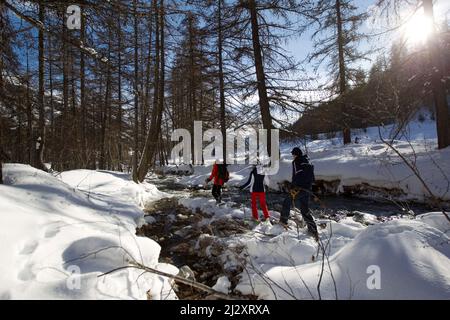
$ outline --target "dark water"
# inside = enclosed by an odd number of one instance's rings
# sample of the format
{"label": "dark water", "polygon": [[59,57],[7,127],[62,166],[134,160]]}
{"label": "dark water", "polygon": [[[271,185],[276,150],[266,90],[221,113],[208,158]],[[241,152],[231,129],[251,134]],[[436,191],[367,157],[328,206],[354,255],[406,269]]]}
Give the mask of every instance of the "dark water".
{"label": "dark water", "polygon": [[[399,202],[390,202],[372,199],[348,196],[328,195],[319,198],[315,202],[311,197],[310,206],[312,210],[331,212],[338,212],[350,215],[356,211],[366,213],[372,214],[376,216],[387,216],[407,214],[419,214],[431,211],[427,206],[415,203]],[[270,210],[280,211],[287,193],[271,192],[266,192],[267,203]],[[250,205],[250,192],[241,192],[231,189],[224,192],[224,199],[236,202]]]}
{"label": "dark water", "polygon": [[[240,279],[240,274],[244,271],[243,267],[231,270],[225,269],[222,262],[219,258],[224,249],[221,239],[244,232],[249,227],[236,228],[235,226],[245,222],[239,220],[231,221],[217,220],[207,225],[199,224],[205,217],[203,213],[199,211],[194,212],[178,204],[178,198],[183,197],[212,197],[210,189],[190,189],[176,182],[176,177],[170,176],[163,178],[153,178],[148,180],[157,186],[159,190],[169,193],[174,197],[163,198],[149,204],[145,211],[154,219],[153,223],[146,224],[136,230],[139,236],[146,236],[158,242],[161,246],[160,258],[162,262],[170,263],[180,268],[189,268],[197,281],[212,287],[220,276],[225,276],[230,280],[233,294],[239,296],[239,292],[234,290]],[[422,205],[402,203],[395,203],[364,198],[345,196],[328,196],[322,196],[318,202],[311,201],[310,207],[316,218],[329,218],[337,221],[348,216],[357,215],[357,212],[373,214],[383,222],[394,218],[388,218],[395,215],[406,215],[411,209],[414,214],[418,214],[430,211],[430,209]],[[241,191],[236,188],[225,188],[223,192],[223,201],[232,202],[238,207],[243,206],[250,207],[250,191]],[[205,299],[207,295],[203,292],[179,284],[174,288],[180,299]],[[280,211],[286,194],[279,192],[267,192],[266,196],[268,205],[270,210]],[[209,235],[213,241],[208,248],[214,249],[216,253],[205,255],[201,248],[209,244],[203,246],[199,245],[201,235]],[[255,296],[240,296],[241,299],[255,299]]]}

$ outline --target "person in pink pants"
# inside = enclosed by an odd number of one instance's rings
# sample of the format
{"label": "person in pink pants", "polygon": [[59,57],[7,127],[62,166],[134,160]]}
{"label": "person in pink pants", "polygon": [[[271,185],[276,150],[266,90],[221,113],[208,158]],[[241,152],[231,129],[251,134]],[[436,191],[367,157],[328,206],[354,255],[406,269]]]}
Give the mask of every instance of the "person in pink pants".
{"label": "person in pink pants", "polygon": [[255,221],[259,222],[259,219],[257,207],[257,200],[259,200],[259,203],[264,215],[264,221],[269,221],[270,217],[266,202],[265,189],[264,182],[265,176],[262,172],[258,173],[257,166],[254,166],[246,183],[238,188],[242,190],[250,187],[251,195],[251,200],[252,216]]}

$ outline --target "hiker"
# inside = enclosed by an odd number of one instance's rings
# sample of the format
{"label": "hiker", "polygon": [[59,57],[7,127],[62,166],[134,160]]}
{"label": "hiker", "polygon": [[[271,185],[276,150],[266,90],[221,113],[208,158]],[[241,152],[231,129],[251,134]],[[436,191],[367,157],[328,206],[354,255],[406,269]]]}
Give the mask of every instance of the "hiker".
{"label": "hiker", "polygon": [[251,204],[253,220],[256,222],[259,222],[259,219],[256,200],[259,199],[260,206],[263,212],[264,216],[264,222],[270,222],[269,217],[270,218],[268,210],[266,203],[265,189],[264,185],[265,177],[266,177],[263,172],[261,167],[254,165],[249,177],[247,181],[243,186],[239,186],[240,191],[250,187],[251,195]]}
{"label": "hiker", "polygon": [[227,169],[225,164],[220,164],[220,160],[216,160],[213,166],[211,174],[205,181],[206,186],[213,179],[213,183],[212,194],[215,199],[217,204],[218,204],[222,202],[221,191],[223,185],[228,181],[229,177],[229,173]]}
{"label": "hiker", "polygon": [[291,188],[283,203],[283,205],[280,219],[280,223],[286,227],[287,227],[291,206],[293,202],[298,209],[299,207],[303,218],[307,225],[309,234],[313,236],[316,241],[318,241],[318,234],[317,227],[311,214],[309,211],[309,200],[313,181],[314,183],[314,167],[310,164],[307,156],[303,154],[299,147],[294,147],[291,153],[294,157],[292,164],[292,181]]}

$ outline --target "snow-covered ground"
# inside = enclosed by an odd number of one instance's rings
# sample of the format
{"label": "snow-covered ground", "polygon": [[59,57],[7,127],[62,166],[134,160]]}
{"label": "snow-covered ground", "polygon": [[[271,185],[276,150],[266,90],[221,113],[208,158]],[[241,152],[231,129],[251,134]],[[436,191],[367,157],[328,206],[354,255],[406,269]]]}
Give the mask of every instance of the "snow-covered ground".
{"label": "snow-covered ground", "polygon": [[[316,179],[327,181],[338,181],[337,192],[343,192],[344,187],[366,184],[372,187],[402,191],[402,195],[397,195],[397,199],[423,201],[430,197],[424,186],[397,154],[383,143],[379,137],[378,127],[367,128],[367,132],[360,130],[353,130],[353,142],[355,137],[359,137],[359,142],[343,146],[340,138],[313,140],[305,143],[284,143],[281,147],[281,161],[279,173],[269,177],[269,186],[274,189],[279,189],[279,184],[286,180],[290,180],[292,156],[290,152],[294,146],[300,146],[308,155],[315,167]],[[435,122],[427,120],[423,122],[411,122],[404,133],[393,141],[393,145],[410,161],[415,164],[422,177],[434,195],[446,201],[450,201],[450,148],[437,150],[437,146]],[[179,179],[180,183],[191,186],[202,185],[205,179],[211,172],[211,166],[196,166],[192,175],[184,176]],[[230,179],[228,185],[232,186],[242,184],[248,176],[250,169],[249,165],[229,165]],[[383,137],[389,138],[394,128],[391,124],[381,130]],[[182,171],[189,171],[188,166],[181,166]]]}
{"label": "snow-covered ground", "polygon": [[[178,274],[177,267],[159,262],[160,246],[151,239],[135,236],[136,227],[144,223],[142,207],[148,202],[168,196],[149,183],[134,184],[127,174],[106,171],[74,170],[54,176],[25,165],[7,163],[3,169],[4,185],[0,185],[0,251],[2,255],[0,267],[0,299],[176,299],[168,279],[128,268],[100,277],[103,273],[129,265],[132,260],[171,274]],[[248,232],[225,238],[226,249],[221,256],[224,268],[237,268],[245,258],[245,269],[236,289],[245,294],[253,294],[264,299],[319,299],[318,281],[323,270],[320,288],[321,299],[450,299],[450,224],[441,213],[433,212],[411,218],[397,218],[381,224],[374,216],[361,214],[356,218],[347,217],[336,221],[317,219],[321,241],[327,249],[328,260],[317,254],[317,244],[291,221],[291,229],[287,231],[277,225],[257,225]],[[339,182],[339,188],[364,183],[379,187],[401,189],[407,199],[424,200],[428,195],[418,180],[395,154],[379,141],[377,128],[369,128],[366,133],[355,131],[361,142],[343,147],[338,138],[309,141],[305,147],[315,166],[317,179]],[[409,137],[394,141],[394,145],[408,158],[414,160],[422,176],[436,195],[446,200],[450,199],[447,178],[450,174],[450,149],[437,151],[433,122],[412,122],[409,127]],[[198,223],[210,225],[213,220],[250,218],[249,206],[229,203],[218,207],[212,199],[186,197],[179,200],[182,206],[212,214]],[[290,149],[296,144],[283,144],[281,168],[278,174],[269,178],[271,187],[277,189],[280,182],[291,179]],[[195,167],[193,174],[177,178],[179,183],[199,186],[210,173],[211,167]],[[248,176],[250,166],[232,164],[230,185],[241,185]],[[220,277],[214,289],[227,293],[231,282],[226,277]],[[271,216],[278,219],[279,213],[271,210]],[[191,168],[185,166],[184,170],[187,174]],[[385,128],[385,135],[393,128]]]}
{"label": "snow-covered ground", "polygon": [[[297,230],[295,223],[291,221],[291,229],[287,231],[278,225],[259,224],[247,233],[231,237],[225,240],[227,249],[221,257],[225,268],[233,269],[242,264],[242,259],[246,259],[245,269],[241,274],[241,279],[236,289],[244,294],[252,294],[264,299],[319,299],[318,285],[322,269],[323,273],[320,288],[321,299],[450,299],[450,224],[441,213],[428,213],[417,217],[413,220],[402,218],[379,224],[374,217],[367,215],[363,218],[367,223],[362,224],[349,217],[342,219],[338,222],[324,219],[317,219],[321,241],[327,253],[328,259],[322,259],[321,252],[317,256],[318,244],[301,229]],[[186,198],[179,201],[183,205],[193,210],[199,209],[213,216],[202,222],[207,224],[217,219],[250,218],[250,209],[236,208],[232,202],[218,207],[211,200],[200,198]],[[221,276],[214,288],[222,292],[228,292],[231,283]],[[271,211],[271,215],[276,217],[279,213]]]}
{"label": "snow-covered ground", "polygon": [[[263,299],[319,299],[317,288],[321,273],[320,298],[329,299],[450,299],[450,224],[440,212],[432,212],[414,217],[404,218],[395,217],[390,221],[381,223],[374,216],[363,214],[364,225],[360,222],[361,217],[347,217],[337,222],[325,219],[317,219],[321,242],[327,249],[328,259],[323,260],[321,254],[317,255],[318,245],[291,221],[291,229],[286,231],[278,225],[256,225],[250,232],[226,239],[227,250],[222,256],[224,266],[234,268],[244,256],[247,262],[240,281],[236,289],[245,294],[254,294]],[[380,140],[378,128],[369,128],[365,131],[353,130],[353,139],[358,136],[359,142],[343,146],[340,138],[327,139],[322,136],[320,140],[283,144],[281,151],[281,166],[278,174],[269,177],[271,188],[278,189],[281,182],[291,178],[291,148],[299,145],[307,152],[315,167],[316,180],[339,181],[338,191],[343,191],[344,187],[365,184],[375,187],[401,190],[404,195],[395,195],[396,198],[422,201],[429,197],[424,187],[399,157]],[[428,120],[424,122],[411,122],[404,133],[392,143],[408,160],[413,162],[433,193],[446,201],[450,200],[449,182],[450,172],[450,148],[438,151],[434,123]],[[179,199],[179,203],[193,210],[199,209],[212,215],[206,223],[216,219],[251,219],[250,208],[228,203],[217,207],[213,199],[198,198]],[[210,172],[212,167],[195,166],[193,174],[180,177],[178,181],[183,184],[192,186],[201,185]],[[251,167],[243,165],[229,165],[231,177],[228,185],[240,185],[247,179]],[[231,284],[222,277],[214,288],[225,293]],[[388,138],[393,130],[393,125],[380,130],[384,138]],[[280,212],[270,211],[272,217],[278,218]]]}
{"label": "snow-covered ground", "polygon": [[16,164],[5,164],[4,169],[4,185],[0,185],[0,250],[1,254],[0,275],[0,299],[148,299],[171,299],[176,298],[168,279],[133,269],[124,269],[99,278],[101,274],[116,268],[129,265],[129,260],[135,260],[151,267],[176,275],[179,271],[174,266],[158,263],[160,246],[151,239],[135,236],[135,228],[144,223],[142,207],[145,202],[161,198],[164,194],[158,191],[155,186],[146,183],[138,185],[132,182],[126,174],[102,171],[78,170],[63,173],[55,177],[26,165]]}

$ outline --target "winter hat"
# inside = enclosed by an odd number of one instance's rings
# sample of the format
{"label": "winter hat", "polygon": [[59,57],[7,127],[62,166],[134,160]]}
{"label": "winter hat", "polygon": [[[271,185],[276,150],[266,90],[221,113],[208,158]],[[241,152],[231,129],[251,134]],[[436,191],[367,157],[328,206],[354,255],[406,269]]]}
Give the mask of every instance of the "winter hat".
{"label": "winter hat", "polygon": [[292,155],[301,156],[302,156],[303,153],[302,152],[300,148],[296,147],[294,147],[291,152]]}

